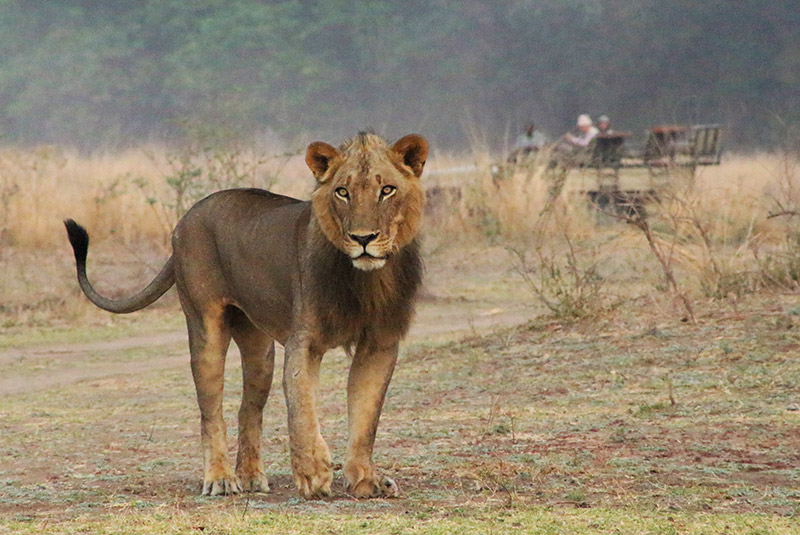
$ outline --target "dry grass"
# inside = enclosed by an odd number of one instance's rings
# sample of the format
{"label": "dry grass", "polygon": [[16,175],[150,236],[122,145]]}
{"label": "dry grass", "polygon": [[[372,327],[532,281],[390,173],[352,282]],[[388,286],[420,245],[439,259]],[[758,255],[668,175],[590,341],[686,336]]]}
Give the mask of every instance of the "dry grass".
{"label": "dry grass", "polygon": [[[99,240],[112,236],[124,243],[162,239],[170,223],[157,205],[166,203],[171,193],[166,181],[176,173],[178,152],[164,147],[143,147],[112,154],[85,155],[69,150],[49,146],[26,150],[7,147],[0,152],[0,229],[3,245],[27,248],[53,248],[62,245],[61,219],[69,216],[85,223]],[[534,164],[498,183],[491,179],[489,153],[480,152],[464,155],[436,154],[429,163],[425,180],[427,188],[460,189],[460,199],[449,199],[444,213],[429,222],[434,234],[457,230],[460,238],[471,240],[480,235],[510,240],[523,239],[536,227],[538,216],[548,205],[550,184],[542,166]],[[768,214],[785,205],[798,206],[800,193],[797,164],[792,159],[765,153],[749,156],[728,155],[721,166],[699,168],[693,189],[684,195],[702,219],[713,223],[712,235],[721,242],[741,239],[757,232],[762,239],[776,239],[781,226],[765,221]],[[269,188],[288,195],[307,196],[313,183],[296,148],[274,146],[268,148],[236,147],[236,159],[247,176],[240,185]],[[568,215],[577,232],[584,236],[596,234],[596,216],[580,202],[560,202],[559,211]],[[188,150],[196,167],[209,166],[220,153],[200,154],[197,148]],[[563,219],[552,222],[556,226],[563,225]],[[214,184],[209,180],[206,186],[210,191]],[[154,207],[147,198],[157,199]],[[539,164],[549,157],[542,154]]]}
{"label": "dry grass", "polygon": [[[501,180],[492,180],[490,169],[491,161],[484,155],[471,155],[459,157],[439,156],[428,165],[427,187],[459,188],[464,191],[459,203],[444,220],[436,219],[435,226],[445,225],[479,232],[486,236],[500,236],[505,240],[521,239],[537,228],[540,214],[553,203],[553,209],[568,217],[576,232],[583,237],[597,234],[597,214],[578,198],[565,194],[552,202],[549,193],[553,185],[544,168],[549,155],[545,154]],[[746,237],[748,233],[761,233],[765,239],[776,239],[780,226],[765,221],[782,203],[797,206],[800,202],[800,171],[792,156],[763,153],[748,156],[728,155],[720,166],[699,167],[691,187],[674,190],[673,196],[692,206],[699,217],[713,221],[712,235],[720,242],[728,242]],[[551,230],[564,224],[564,217],[553,221]],[[566,194],[572,189],[568,183],[563,189]],[[453,225],[453,219],[461,220]]]}
{"label": "dry grass", "polygon": [[[794,157],[761,154],[747,157],[731,156],[719,167],[699,167],[694,181],[658,190],[659,201],[646,204],[647,225],[637,225],[638,215],[609,217],[599,213],[579,197],[569,194],[569,181],[564,188],[564,193],[545,210],[548,216],[545,220],[532,216],[538,211],[528,209],[529,218],[513,217],[514,225],[506,233],[506,239],[533,242],[537,248],[543,243],[558,243],[558,236],[563,236],[561,250],[574,244],[602,246],[605,256],[609,253],[635,263],[648,250],[662,254],[657,272],[668,277],[673,270],[681,287],[676,293],[725,298],[772,287],[793,290],[797,287],[800,250],[797,237],[800,230],[800,174]],[[526,182],[542,182],[542,175],[516,174],[504,187],[512,191],[512,211],[525,200],[524,191],[541,192],[541,184],[528,189]],[[658,278],[649,277],[651,285],[659,286]],[[635,224],[627,225],[614,224],[614,219]],[[646,261],[652,265],[657,258],[653,255]],[[495,211],[504,210],[505,202]],[[611,265],[613,271],[621,268]]]}
{"label": "dry grass", "polygon": [[[63,300],[75,292],[61,220],[70,216],[89,228],[95,245],[90,261],[99,266],[131,262],[125,277],[115,271],[116,287],[125,279],[133,289],[151,277],[169,251],[168,236],[178,214],[174,177],[200,172],[191,192],[194,198],[226,184],[262,187],[301,198],[309,195],[313,182],[295,147],[229,147],[219,151],[195,146],[180,151],[149,146],[111,154],[85,155],[51,146],[28,150],[7,148],[0,151],[0,276],[0,315],[5,325],[48,322],[48,318],[68,318],[86,312]],[[570,194],[568,183],[561,194],[553,197],[554,184],[545,171],[548,155],[499,181],[492,178],[490,153],[479,149],[468,155],[433,154],[424,181],[430,195],[426,245],[431,254],[477,243],[500,244],[524,252],[557,270],[595,270],[614,301],[638,298],[664,289],[663,274],[644,237],[635,227],[612,220],[589,206],[584,197]],[[795,159],[786,155],[760,154],[748,156],[728,155],[720,166],[699,168],[692,188],[676,188],[647,208],[654,239],[674,271],[680,294],[692,300],[707,296],[729,298],[768,287],[793,290],[800,275],[800,218],[794,213],[800,205],[800,170]],[[587,274],[575,272],[577,281]]]}
{"label": "dry grass", "polygon": [[94,228],[103,239],[114,233],[127,243],[143,238],[155,238],[158,229],[154,227],[148,207],[122,178],[129,176],[156,177],[157,166],[139,150],[110,155],[96,155],[89,157],[55,147],[43,147],[32,151],[6,148],[0,154],[0,164],[4,181],[16,183],[16,191],[9,195],[6,204],[6,212],[2,219],[5,246],[34,249],[51,249],[63,243],[61,219],[71,216]]}
{"label": "dry grass", "polygon": [[[4,246],[26,249],[51,250],[64,244],[62,219],[72,217],[91,229],[93,238],[101,241],[113,237],[115,242],[129,245],[145,241],[161,243],[171,230],[175,218],[169,205],[175,195],[168,183],[184,165],[205,169],[212,165],[223,166],[218,160],[235,152],[240,173],[247,176],[236,185],[247,187],[269,187],[277,192],[300,196],[309,194],[311,183],[306,178],[301,157],[289,155],[284,147],[258,148],[246,147],[215,151],[193,148],[183,152],[163,147],[142,147],[117,153],[86,155],[52,146],[33,149],[4,148],[0,153],[0,198],[2,205],[0,216],[0,235]],[[207,182],[201,195],[213,192],[213,182],[206,176],[201,176]],[[190,159],[186,162],[178,161],[184,156]]]}

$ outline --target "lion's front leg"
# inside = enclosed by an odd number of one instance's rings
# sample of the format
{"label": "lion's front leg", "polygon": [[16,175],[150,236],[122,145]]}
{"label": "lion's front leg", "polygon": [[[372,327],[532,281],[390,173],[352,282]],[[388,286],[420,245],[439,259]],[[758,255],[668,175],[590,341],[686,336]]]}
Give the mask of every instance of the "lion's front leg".
{"label": "lion's front leg", "polygon": [[307,341],[292,339],[286,345],[283,384],[287,407],[292,470],[298,491],[306,499],[329,496],[332,480],[332,462],[328,447],[321,435],[316,410],[316,396],[322,354],[313,354]]}
{"label": "lion's front leg", "polygon": [[349,442],[344,470],[347,492],[358,498],[373,497],[393,497],[398,495],[398,487],[393,480],[376,472],[372,459],[374,443],[379,420],[386,392],[392,376],[398,353],[398,344],[394,343],[387,346],[379,347],[363,341],[357,349],[350,370],[348,385]]}

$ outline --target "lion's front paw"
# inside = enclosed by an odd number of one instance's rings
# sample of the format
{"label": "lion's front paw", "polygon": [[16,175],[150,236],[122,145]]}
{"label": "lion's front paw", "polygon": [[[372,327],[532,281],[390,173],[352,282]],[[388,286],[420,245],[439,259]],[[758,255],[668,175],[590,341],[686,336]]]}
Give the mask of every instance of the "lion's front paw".
{"label": "lion's front paw", "polygon": [[237,494],[242,492],[242,487],[241,482],[229,467],[219,467],[216,469],[209,470],[204,477],[203,488],[202,494],[211,496]]}
{"label": "lion's front paw", "polygon": [[250,474],[239,473],[238,477],[241,482],[241,488],[243,492],[266,493],[270,490],[267,477],[261,470]]}
{"label": "lion's front paw", "polygon": [[316,448],[312,454],[292,454],[292,466],[295,483],[300,494],[306,499],[314,499],[329,496],[331,492],[331,484],[333,479],[331,458],[327,448],[323,442],[323,448]]}
{"label": "lion's front paw", "polygon": [[243,492],[257,492],[264,493],[269,492],[269,485],[260,460],[258,457],[243,455],[241,453],[237,459],[236,475],[241,483],[241,488]]}
{"label": "lion's front paw", "polygon": [[347,493],[357,498],[390,498],[399,496],[399,488],[394,480],[378,473],[371,467],[361,465],[357,466],[349,466],[345,468],[346,489]]}

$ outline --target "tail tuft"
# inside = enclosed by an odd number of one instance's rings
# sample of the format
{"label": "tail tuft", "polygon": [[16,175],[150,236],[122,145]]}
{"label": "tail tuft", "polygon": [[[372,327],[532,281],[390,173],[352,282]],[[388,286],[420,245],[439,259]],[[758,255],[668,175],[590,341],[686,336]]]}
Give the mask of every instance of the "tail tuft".
{"label": "tail tuft", "polygon": [[77,263],[81,265],[85,264],[86,260],[89,243],[89,236],[86,230],[72,219],[68,219],[64,221],[70,243],[73,249]]}
{"label": "tail tuft", "polygon": [[86,260],[89,243],[89,236],[84,228],[71,219],[64,221],[70,243],[74,252],[76,263],[77,278],[81,289],[88,299],[99,308],[115,313],[128,313],[140,310],[151,304],[164,294],[175,283],[174,264],[173,256],[168,260],[159,273],[143,290],[130,297],[114,299],[105,297],[97,292],[88,280],[86,272]]}

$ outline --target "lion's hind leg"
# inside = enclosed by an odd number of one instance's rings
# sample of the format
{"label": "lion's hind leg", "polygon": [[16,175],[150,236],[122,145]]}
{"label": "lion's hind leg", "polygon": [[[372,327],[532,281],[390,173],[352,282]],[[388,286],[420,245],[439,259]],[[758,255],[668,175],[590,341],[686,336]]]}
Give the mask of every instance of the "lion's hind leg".
{"label": "lion's hind leg", "polygon": [[238,437],[239,441],[236,465],[236,473],[242,485],[242,490],[249,492],[269,492],[268,480],[264,472],[260,454],[263,416],[263,409],[266,403],[272,382],[274,366],[274,341],[259,329],[238,309],[229,309],[228,313],[232,335],[241,353],[243,380],[243,394],[238,416]]}
{"label": "lion's hind leg", "polygon": [[203,315],[195,314],[191,307],[184,306],[188,327],[192,370],[201,416],[201,434],[204,464],[203,495],[216,495],[235,494],[241,492],[241,485],[230,464],[227,457],[226,425],[223,416],[223,396],[225,359],[231,337],[230,330],[225,320],[223,307],[207,310]]}

